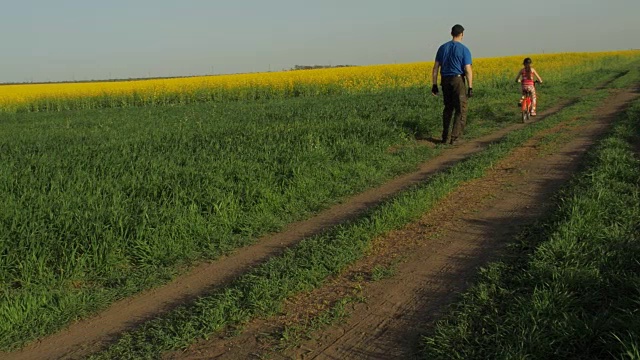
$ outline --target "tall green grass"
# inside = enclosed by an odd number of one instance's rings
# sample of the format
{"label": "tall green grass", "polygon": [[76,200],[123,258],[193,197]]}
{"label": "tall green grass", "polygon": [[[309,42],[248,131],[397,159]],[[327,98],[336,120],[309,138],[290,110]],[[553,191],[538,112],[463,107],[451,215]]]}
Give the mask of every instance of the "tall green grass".
{"label": "tall green grass", "polygon": [[439,150],[413,146],[415,142],[401,119],[427,117],[422,92],[408,94],[273,101],[269,103],[160,108],[6,115],[0,123],[0,277],[0,346],[6,347],[43,334],[125,295],[164,281],[176,273],[177,267],[198,259],[213,258],[255,240],[260,235],[281,229],[285,224],[299,220],[347,196],[410,169]]}
{"label": "tall green grass", "polygon": [[532,229],[520,239],[510,258],[486,267],[475,285],[425,340],[424,359],[640,359],[640,176],[640,154],[633,152],[640,139],[640,101],[637,101],[604,140],[590,153],[586,168],[558,198],[558,208],[555,213]]}

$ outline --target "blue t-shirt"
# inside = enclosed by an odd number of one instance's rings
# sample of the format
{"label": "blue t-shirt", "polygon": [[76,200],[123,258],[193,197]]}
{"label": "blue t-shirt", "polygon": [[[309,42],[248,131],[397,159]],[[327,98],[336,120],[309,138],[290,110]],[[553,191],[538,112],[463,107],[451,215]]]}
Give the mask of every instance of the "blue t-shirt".
{"label": "blue t-shirt", "polygon": [[456,41],[450,41],[440,46],[437,52],[435,60],[441,64],[441,76],[449,76],[464,75],[464,66],[472,64],[472,57],[469,49],[461,43]]}

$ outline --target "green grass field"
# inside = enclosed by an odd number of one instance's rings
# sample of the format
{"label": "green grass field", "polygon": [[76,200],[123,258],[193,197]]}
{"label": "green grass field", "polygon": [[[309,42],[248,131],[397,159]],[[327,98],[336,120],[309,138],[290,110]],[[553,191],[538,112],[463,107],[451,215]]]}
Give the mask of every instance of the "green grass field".
{"label": "green grass field", "polygon": [[[0,114],[0,220],[0,320],[0,347],[8,350],[52,332],[117,300],[166,281],[199,259],[213,259],[237,247],[251,243],[261,235],[281,229],[286,224],[306,217],[352,194],[381,183],[439,153],[443,147],[416,146],[415,136],[439,135],[441,99],[432,98],[424,88],[408,88],[368,94],[177,106],[8,114]],[[477,91],[471,106],[467,137],[471,138],[519,121],[513,110],[518,87],[500,83]],[[592,88],[625,72],[628,62],[602,64],[580,79],[569,77],[540,89],[542,108],[572,96],[581,88]],[[242,316],[267,312],[270,306],[252,306],[253,312],[238,310]],[[403,216],[403,209],[386,209],[390,217]],[[305,283],[319,284],[332,269]],[[477,172],[461,167],[462,176],[477,176]],[[288,291],[269,289],[284,294],[305,290],[305,286]],[[457,178],[451,174],[445,189],[456,184]],[[358,258],[359,247],[354,256],[345,256],[346,263]]]}

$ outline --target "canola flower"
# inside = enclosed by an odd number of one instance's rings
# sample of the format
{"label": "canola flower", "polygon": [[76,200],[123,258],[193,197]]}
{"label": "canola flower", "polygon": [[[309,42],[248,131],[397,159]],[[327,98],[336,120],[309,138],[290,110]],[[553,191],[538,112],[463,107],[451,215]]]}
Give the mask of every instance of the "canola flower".
{"label": "canola flower", "polygon": [[[215,101],[246,100],[264,98],[282,98],[296,96],[314,96],[341,93],[355,93],[401,87],[426,86],[430,84],[432,61],[406,64],[376,65],[308,70],[159,79],[122,81],[0,85],[0,112],[37,111],[159,105]],[[628,59],[640,58],[640,51],[624,51],[589,53],[566,53],[474,59],[474,87],[490,86],[494,83],[514,76],[525,56],[533,57],[537,68],[543,72],[547,78],[554,74],[578,73],[587,66],[602,66],[601,59],[614,57]]]}

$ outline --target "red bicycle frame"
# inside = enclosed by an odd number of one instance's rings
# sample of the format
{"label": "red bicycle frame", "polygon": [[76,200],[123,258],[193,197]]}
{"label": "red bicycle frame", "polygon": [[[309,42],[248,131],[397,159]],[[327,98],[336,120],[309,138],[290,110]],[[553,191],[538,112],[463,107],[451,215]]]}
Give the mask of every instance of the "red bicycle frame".
{"label": "red bicycle frame", "polygon": [[524,94],[524,98],[521,105],[522,115],[522,121],[525,122],[530,118],[533,103],[532,96],[532,95],[530,91],[526,91]]}

